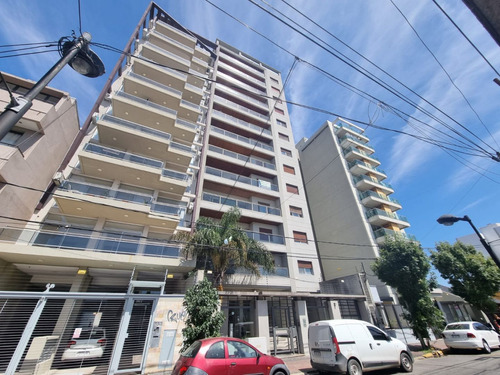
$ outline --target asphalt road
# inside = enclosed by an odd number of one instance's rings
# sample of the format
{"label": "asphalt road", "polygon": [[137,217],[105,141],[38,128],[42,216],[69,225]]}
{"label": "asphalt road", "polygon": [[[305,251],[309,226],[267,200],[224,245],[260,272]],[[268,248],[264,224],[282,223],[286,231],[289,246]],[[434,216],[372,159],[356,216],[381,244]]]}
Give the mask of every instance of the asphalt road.
{"label": "asphalt road", "polygon": [[478,352],[464,352],[457,354],[450,354],[439,358],[417,359],[414,364],[414,369],[413,374],[418,375],[422,374],[457,375],[496,375],[500,374],[500,350],[496,350],[489,354],[482,354]]}

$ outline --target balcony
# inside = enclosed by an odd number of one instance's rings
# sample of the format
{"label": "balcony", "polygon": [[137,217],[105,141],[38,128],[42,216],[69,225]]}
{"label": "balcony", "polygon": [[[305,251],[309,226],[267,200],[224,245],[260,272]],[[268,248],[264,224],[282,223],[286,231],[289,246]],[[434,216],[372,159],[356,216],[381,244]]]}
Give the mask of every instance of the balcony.
{"label": "balcony", "polygon": [[54,196],[57,203],[62,212],[66,214],[90,217],[105,217],[109,219],[143,225],[158,226],[165,229],[175,230],[180,220],[184,217],[185,211],[185,207],[177,205],[172,205],[153,202],[152,196],[134,193],[125,190],[117,189],[112,189],[107,187],[96,185],[71,181],[65,181]]}
{"label": "balcony", "polygon": [[177,110],[182,96],[182,91],[178,90],[154,81],[146,77],[144,77],[133,72],[130,72],[124,76],[123,85],[123,92],[135,97],[139,98],[158,105],[161,107],[165,107],[173,110]]}
{"label": "balcony", "polygon": [[218,110],[213,110],[211,115],[231,124],[236,124],[252,130],[259,135],[266,135],[270,137],[272,134],[270,130],[250,123],[246,121],[242,120]]}
{"label": "balcony", "polygon": [[276,170],[275,164],[271,163],[245,155],[240,154],[213,145],[209,145],[208,150],[221,155],[236,159],[245,162],[241,165],[245,165],[251,164],[269,169]]}
{"label": "balcony", "polygon": [[265,102],[255,99],[256,98],[242,93],[229,87],[226,85],[220,83],[216,83],[216,88],[217,90],[221,90],[229,94],[257,106],[262,109],[269,111],[267,100]]}
{"label": "balcony", "polygon": [[183,72],[188,72],[190,68],[191,62],[190,60],[179,56],[174,53],[168,51],[153,44],[149,42],[144,42],[142,46],[141,54],[148,59],[153,61],[164,66]]}
{"label": "balcony", "polygon": [[[224,179],[240,183],[253,186],[257,188],[264,189],[270,191],[279,192],[278,186],[267,181],[256,179],[251,178],[211,167],[206,167],[205,172],[208,175],[215,176]],[[218,179],[216,179],[216,182],[223,182]],[[231,185],[235,185],[232,182]]]}
{"label": "balcony", "polygon": [[224,50],[220,50],[220,56],[231,62],[248,71],[250,70],[255,74],[264,78],[265,74],[261,69],[256,67],[252,61],[250,65],[241,61],[237,58],[236,58],[228,51]]}
{"label": "balcony", "polygon": [[263,121],[266,125],[270,121],[270,117],[262,114],[258,112],[252,110],[246,107],[229,100],[216,95],[215,94],[214,101],[227,107],[233,110],[236,109],[245,114],[249,115],[253,117],[257,118],[257,120]]}
{"label": "balcony", "polygon": [[248,237],[257,241],[280,245],[285,245],[285,237],[278,235],[269,234],[257,232],[245,231]]}
{"label": "balcony", "polygon": [[196,47],[197,38],[188,34],[164,22],[160,21],[156,21],[155,26],[155,30],[160,33],[185,45],[193,49]]}
{"label": "balcony", "polygon": [[[181,247],[177,244],[173,244],[163,241],[158,241],[146,239],[139,239],[131,235],[107,233],[103,234],[98,232],[94,233],[90,230],[54,225],[59,230],[40,230],[5,228],[0,235],[0,242],[13,243],[18,238],[23,238],[23,245],[46,247],[56,249],[73,250],[84,251],[86,255],[81,254],[86,258],[90,256],[89,252],[96,252],[100,253],[132,255],[138,256],[164,258],[172,258],[177,260],[177,266],[184,258]],[[72,254],[65,254],[61,253],[61,257],[72,257]],[[112,263],[114,258],[106,258],[107,263]],[[158,260],[151,259],[151,262],[158,262]],[[126,258],[129,263],[130,258]]]}
{"label": "balcony", "polygon": [[[202,193],[202,200],[213,203],[217,205],[222,205],[241,208],[243,216],[249,216],[257,218],[261,218],[265,215],[281,216],[281,210],[277,208],[261,205],[250,203],[252,202],[237,200],[235,199],[208,193]],[[258,215],[254,215],[245,211],[251,211],[261,213]]]}
{"label": "balcony", "polygon": [[167,133],[125,120],[107,114],[97,121],[100,143],[106,145],[120,149],[126,149],[133,153],[142,154],[146,156],[172,163],[184,165],[187,168],[192,158],[195,154],[189,146],[184,145],[171,141],[171,135]]}
{"label": "balcony", "polygon": [[163,35],[153,30],[147,34],[147,38],[148,42],[164,50],[174,54],[178,56],[183,59],[190,60],[194,53],[194,48],[191,47],[168,36]]}
{"label": "balcony", "polygon": [[374,236],[376,240],[377,243],[380,244],[384,243],[387,237],[396,236],[401,236],[406,239],[412,241],[416,241],[416,237],[413,235],[411,235],[401,231],[395,231],[390,229],[384,228],[373,229]]}
{"label": "balcony", "polygon": [[362,149],[365,153],[369,154],[373,154],[375,152],[373,148],[368,145],[362,140],[349,134],[345,134],[344,136],[339,137],[339,139],[340,143],[343,148],[353,147],[357,147]]}
{"label": "balcony", "polygon": [[386,206],[393,211],[398,210],[402,208],[401,204],[397,200],[374,191],[368,190],[367,191],[359,193],[359,195],[361,202],[365,207],[370,208],[378,207],[382,205]]}
{"label": "balcony", "polygon": [[120,91],[112,96],[113,108],[113,115],[131,122],[140,124],[155,129],[170,133],[174,137],[182,140],[188,143],[192,143],[194,139],[198,125],[188,121],[177,118],[177,111]]}
{"label": "balcony", "polygon": [[193,103],[198,104],[200,103],[203,98],[204,94],[204,90],[187,82],[186,83],[184,87],[183,98],[183,99],[188,100]]}
{"label": "balcony", "polygon": [[391,185],[380,181],[375,178],[370,177],[365,175],[359,176],[353,176],[353,180],[357,188],[362,191],[374,189],[379,189],[386,194],[390,194],[395,192],[394,191]]}
{"label": "balcony", "polygon": [[266,95],[266,91],[255,88],[254,87],[244,83],[240,80],[236,79],[229,75],[225,73],[218,71],[217,74],[217,82],[221,84],[220,79],[224,80],[229,82],[230,85],[235,86],[244,90],[261,96],[265,96]]}
{"label": "balcony", "polygon": [[347,161],[360,160],[364,160],[362,161],[368,162],[375,167],[380,165],[381,164],[379,160],[375,157],[366,153],[363,151],[357,148],[353,147],[348,147],[344,149],[343,148],[343,153]]}
{"label": "balcony", "polygon": [[396,225],[402,229],[410,226],[405,216],[402,216],[395,213],[385,211],[380,209],[375,208],[366,211],[366,216],[368,220],[371,225],[382,226],[386,225],[390,223]]}
{"label": "balcony", "polygon": [[154,189],[166,191],[179,197],[183,195],[186,188],[189,183],[189,176],[185,173],[164,168],[164,162],[159,160],[141,156],[96,144],[89,143],[84,148],[79,155],[81,167],[84,174],[96,177],[122,181],[122,182]]}
{"label": "balcony", "polygon": [[272,152],[274,157],[274,151],[273,147],[267,144],[257,141],[253,139],[238,135],[238,134],[212,126],[211,131],[216,134],[224,135],[225,136],[244,143]]}
{"label": "balcony", "polygon": [[380,180],[387,178],[387,176],[384,171],[372,166],[368,163],[359,160],[355,160],[351,162],[348,162],[348,166],[352,174],[359,175],[367,174],[374,175]]}
{"label": "balcony", "polygon": [[253,77],[252,76],[241,71],[227,64],[220,60],[219,61],[219,67],[228,71],[232,73],[236,74],[236,79],[242,79],[252,83],[259,86],[261,90],[266,90],[266,85],[265,81],[262,81]]}
{"label": "balcony", "polygon": [[361,130],[344,123],[340,122],[338,122],[333,125],[337,127],[335,133],[340,137],[349,134],[353,136],[362,140],[362,142],[367,143],[369,142],[369,138],[360,133]]}
{"label": "balcony", "polygon": [[149,79],[155,82],[168,82],[171,88],[182,91],[187,81],[187,74],[165,67],[161,66],[157,64],[152,61],[146,61],[144,56],[139,59],[133,59],[133,72],[141,76]]}

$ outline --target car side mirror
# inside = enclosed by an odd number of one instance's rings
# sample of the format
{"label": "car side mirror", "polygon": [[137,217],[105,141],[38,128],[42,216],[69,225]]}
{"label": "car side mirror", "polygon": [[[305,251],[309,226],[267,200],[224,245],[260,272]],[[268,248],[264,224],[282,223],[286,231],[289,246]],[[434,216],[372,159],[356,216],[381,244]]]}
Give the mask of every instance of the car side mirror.
{"label": "car side mirror", "polygon": [[256,362],[258,365],[261,355],[258,351],[257,354],[257,358]]}
{"label": "car side mirror", "polygon": [[386,341],[392,341],[392,340],[391,336],[387,335],[386,336]]}

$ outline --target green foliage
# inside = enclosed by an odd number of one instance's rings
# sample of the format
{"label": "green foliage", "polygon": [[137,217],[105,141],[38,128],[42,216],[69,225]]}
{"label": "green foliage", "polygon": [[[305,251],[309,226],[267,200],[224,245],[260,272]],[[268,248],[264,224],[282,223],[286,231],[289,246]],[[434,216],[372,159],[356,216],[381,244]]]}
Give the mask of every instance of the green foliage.
{"label": "green foliage", "polygon": [[430,296],[430,291],[437,286],[434,277],[428,277],[431,266],[428,258],[425,254],[419,243],[407,240],[401,237],[388,237],[380,249],[380,256],[371,267],[379,279],[397,290],[401,302],[410,314],[406,317],[414,333],[421,338],[429,338],[428,328],[440,328],[444,323],[444,319],[440,310],[434,304]]}
{"label": "green foliage", "polygon": [[206,278],[188,290],[187,291],[183,303],[183,305],[188,315],[186,322],[186,326],[182,331],[184,338],[182,351],[186,350],[194,341],[205,338],[212,337],[216,337],[220,335],[220,330],[225,318],[224,313],[219,309],[220,303],[218,293],[208,280]]}
{"label": "green foliage", "polygon": [[215,222],[212,218],[201,217],[196,224],[196,230],[192,235],[187,238],[187,244],[184,251],[189,255],[210,259],[213,268],[214,284],[220,289],[222,289],[222,283],[227,270],[231,267],[240,267],[246,269],[255,275],[260,276],[259,266],[262,266],[264,270],[270,272],[274,271],[274,261],[272,255],[263,244],[249,237],[243,229],[239,227],[240,212],[237,208],[233,208],[222,215],[220,222]]}
{"label": "green foliage", "polygon": [[442,277],[448,280],[451,286],[452,292],[458,295],[477,308],[486,312],[494,312],[497,306],[491,297],[500,289],[500,271],[494,262],[491,258],[487,259],[472,246],[457,241],[453,246],[447,242],[441,242],[436,245],[437,251],[431,252],[431,260],[435,268],[441,273]]}

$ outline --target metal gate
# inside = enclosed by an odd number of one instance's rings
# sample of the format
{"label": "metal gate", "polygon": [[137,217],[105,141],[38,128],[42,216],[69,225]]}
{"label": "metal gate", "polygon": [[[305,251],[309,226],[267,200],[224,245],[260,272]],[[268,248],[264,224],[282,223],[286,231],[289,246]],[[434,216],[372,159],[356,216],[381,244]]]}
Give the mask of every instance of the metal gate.
{"label": "metal gate", "polygon": [[0,369],[0,373],[11,375],[16,373],[35,374],[45,374],[78,369],[79,374],[100,374],[141,373],[144,369],[152,333],[156,307],[161,298],[172,298],[168,295],[162,295],[164,283],[157,282],[131,281],[128,293],[80,293],[50,292],[51,287],[48,283],[46,292],[0,292]]}

